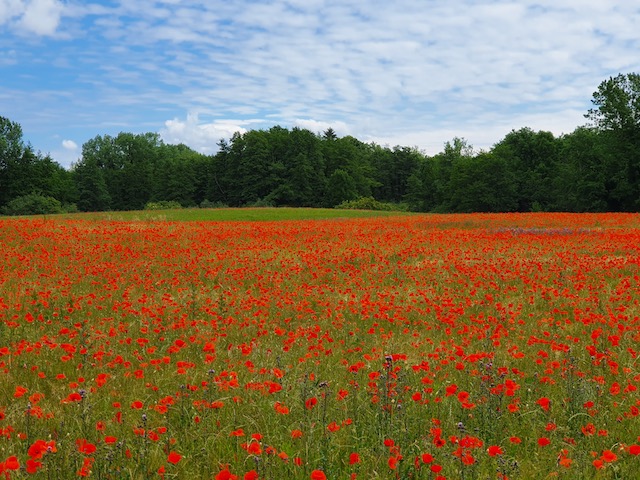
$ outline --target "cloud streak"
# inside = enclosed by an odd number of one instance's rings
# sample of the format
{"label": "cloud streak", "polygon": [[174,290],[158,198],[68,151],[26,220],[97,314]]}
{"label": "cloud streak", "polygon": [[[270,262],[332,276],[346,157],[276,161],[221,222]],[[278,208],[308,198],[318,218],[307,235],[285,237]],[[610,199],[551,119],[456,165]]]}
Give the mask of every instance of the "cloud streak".
{"label": "cloud streak", "polygon": [[[282,126],[328,126],[363,139],[385,139],[391,146],[406,141],[435,154],[451,136],[461,136],[486,149],[511,129],[524,126],[568,133],[581,123],[593,91],[607,76],[639,70],[637,25],[640,9],[631,2],[584,0],[491,1],[399,0],[395,2],[343,0],[306,0],[181,2],[148,0],[99,4],[45,0],[0,0],[0,23],[10,27],[0,38],[8,41],[13,54],[0,62],[16,75],[30,74],[28,65],[37,65],[61,78],[59,86],[33,81],[27,86],[12,85],[19,95],[30,96],[35,89],[41,98],[21,114],[38,133],[65,124],[94,126],[93,135],[114,132],[98,130],[101,126],[116,123],[124,129],[161,132],[166,141],[184,142],[202,151],[214,151],[218,135],[228,135],[237,129]],[[34,45],[19,43],[18,28],[42,36],[46,48],[38,50]],[[49,125],[36,106],[44,104],[49,113],[59,110],[59,119]],[[19,14],[8,14],[10,4],[22,8]],[[66,138],[72,137],[59,128],[54,133]],[[71,94],[68,102],[61,103],[65,94]]]}

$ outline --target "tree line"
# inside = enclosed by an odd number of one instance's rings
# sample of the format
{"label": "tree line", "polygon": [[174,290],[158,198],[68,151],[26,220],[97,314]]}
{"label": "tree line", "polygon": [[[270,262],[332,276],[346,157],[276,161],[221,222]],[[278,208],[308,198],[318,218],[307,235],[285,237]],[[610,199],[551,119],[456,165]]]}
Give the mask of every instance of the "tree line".
{"label": "tree line", "polygon": [[415,211],[433,212],[640,211],[640,75],[631,73],[610,78],[600,84],[592,99],[593,107],[585,114],[590,123],[558,138],[549,132],[524,128],[513,130],[489,150],[476,151],[464,139],[455,138],[445,144],[442,152],[429,157],[415,148],[400,146],[391,147],[363,142],[352,136],[338,137],[331,128],[319,134],[300,128],[287,129],[280,126],[234,134],[229,140],[220,140],[216,155],[203,155],[184,145],[166,145],[156,133],[99,135],[83,144],[81,157],[68,171],[24,141],[20,125],[0,116],[0,207],[4,213],[23,213],[19,206],[47,199],[54,209],[70,211],[137,210],[152,202],[174,202],[183,206],[278,206],[331,207],[353,200],[367,198]]}

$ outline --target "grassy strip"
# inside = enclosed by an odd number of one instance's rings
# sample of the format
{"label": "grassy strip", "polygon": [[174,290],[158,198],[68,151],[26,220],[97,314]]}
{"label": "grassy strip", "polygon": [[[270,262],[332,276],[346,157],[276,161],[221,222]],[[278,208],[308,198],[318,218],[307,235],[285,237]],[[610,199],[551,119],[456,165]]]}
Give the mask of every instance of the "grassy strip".
{"label": "grassy strip", "polygon": [[241,208],[201,209],[185,209],[142,211],[105,212],[74,214],[56,215],[55,218],[65,218],[99,220],[116,221],[265,221],[298,220],[330,219],[343,218],[364,218],[386,216],[408,215],[403,212],[328,209],[308,208]]}

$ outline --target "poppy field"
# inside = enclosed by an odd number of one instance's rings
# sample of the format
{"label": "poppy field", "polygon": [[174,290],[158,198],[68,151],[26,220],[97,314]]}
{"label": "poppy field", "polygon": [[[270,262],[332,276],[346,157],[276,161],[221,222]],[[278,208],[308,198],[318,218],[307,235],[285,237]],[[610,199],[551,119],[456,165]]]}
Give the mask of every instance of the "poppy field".
{"label": "poppy field", "polygon": [[0,219],[0,478],[191,479],[450,479],[633,478],[640,469],[640,215],[629,214],[548,214],[440,215],[273,221],[120,221],[83,218]]}

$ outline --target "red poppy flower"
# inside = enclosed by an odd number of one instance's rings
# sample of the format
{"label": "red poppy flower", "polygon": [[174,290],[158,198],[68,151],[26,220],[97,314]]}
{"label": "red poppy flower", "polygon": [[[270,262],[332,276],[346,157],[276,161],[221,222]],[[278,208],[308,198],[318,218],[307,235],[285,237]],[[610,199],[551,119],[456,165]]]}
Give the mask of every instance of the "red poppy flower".
{"label": "red poppy flower", "polygon": [[493,445],[489,447],[488,447],[487,451],[489,456],[493,456],[502,455],[504,452],[502,448],[499,446]]}
{"label": "red poppy flower", "polygon": [[172,451],[171,451],[168,456],[167,458],[167,462],[175,465],[176,464],[180,461],[182,457],[179,453]]}
{"label": "red poppy flower", "polygon": [[316,469],[311,472],[310,479],[313,480],[326,480],[327,477],[323,471],[319,470]]}

